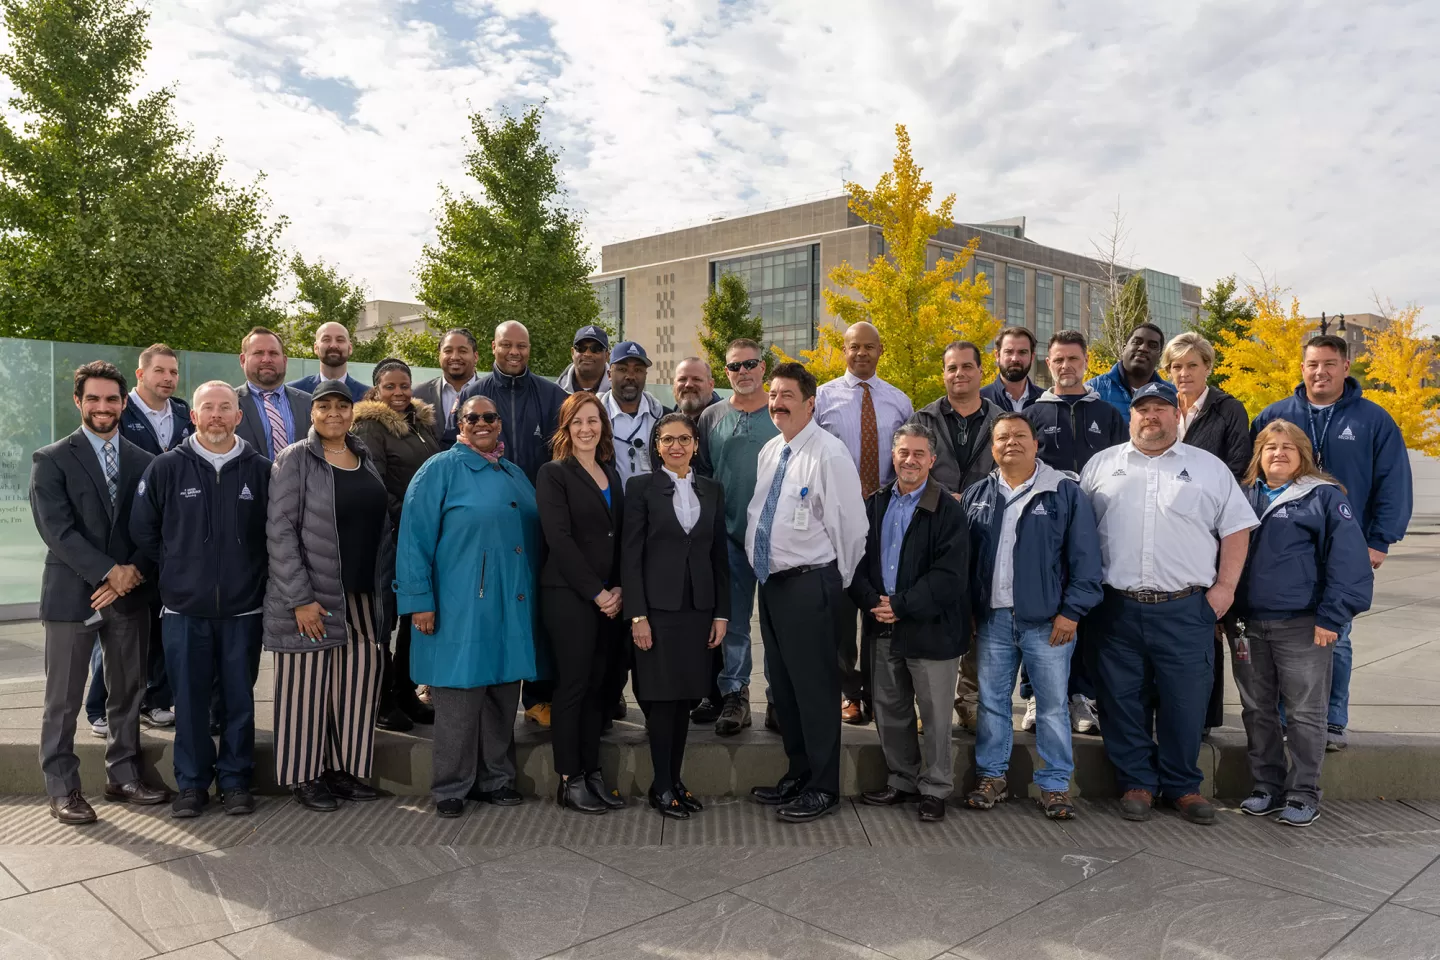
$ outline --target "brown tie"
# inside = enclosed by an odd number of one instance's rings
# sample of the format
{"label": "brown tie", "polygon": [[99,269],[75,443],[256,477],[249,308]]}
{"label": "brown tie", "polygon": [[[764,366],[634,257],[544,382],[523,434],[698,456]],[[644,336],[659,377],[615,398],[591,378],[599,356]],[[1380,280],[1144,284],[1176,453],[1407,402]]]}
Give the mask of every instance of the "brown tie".
{"label": "brown tie", "polygon": [[860,451],[859,471],[863,496],[868,497],[879,489],[879,452],[877,420],[870,387],[867,382],[862,381],[860,385],[864,391],[861,408]]}

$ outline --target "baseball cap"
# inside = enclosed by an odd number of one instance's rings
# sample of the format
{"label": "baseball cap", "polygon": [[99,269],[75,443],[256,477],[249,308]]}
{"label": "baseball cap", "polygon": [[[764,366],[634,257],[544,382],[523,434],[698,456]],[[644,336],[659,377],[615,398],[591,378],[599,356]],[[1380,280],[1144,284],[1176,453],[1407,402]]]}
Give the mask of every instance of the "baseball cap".
{"label": "baseball cap", "polygon": [[312,402],[331,395],[343,396],[345,400],[352,401],[352,394],[350,389],[344,381],[331,379],[321,382],[311,394]]}
{"label": "baseball cap", "polygon": [[1139,404],[1143,399],[1152,398],[1159,399],[1173,406],[1178,406],[1176,390],[1170,383],[1162,381],[1153,381],[1144,385],[1134,392],[1132,399],[1132,407]]}
{"label": "baseball cap", "polygon": [[604,349],[609,350],[608,336],[602,327],[592,325],[588,325],[577,330],[571,345],[577,345],[586,340],[593,340],[599,343]]}
{"label": "baseball cap", "polygon": [[609,363],[613,364],[628,359],[640,359],[648,368],[651,364],[644,349],[639,344],[632,341],[621,341],[612,349]]}

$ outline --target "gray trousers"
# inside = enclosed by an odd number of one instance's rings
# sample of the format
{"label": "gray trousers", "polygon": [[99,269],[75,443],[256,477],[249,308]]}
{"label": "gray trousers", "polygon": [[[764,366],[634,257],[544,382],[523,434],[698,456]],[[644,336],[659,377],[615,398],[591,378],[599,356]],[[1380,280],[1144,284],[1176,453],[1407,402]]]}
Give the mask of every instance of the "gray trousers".
{"label": "gray trousers", "polygon": [[436,801],[463,798],[473,788],[490,792],[514,784],[516,772],[514,729],[522,683],[517,682],[474,688],[430,687],[431,702],[436,714],[434,727],[432,795]]}
{"label": "gray trousers", "polygon": [[103,652],[103,672],[107,690],[106,713],[108,725],[106,763],[108,782],[121,784],[140,779],[139,752],[140,731],[139,714],[147,677],[147,651],[150,617],[148,610],[131,615],[109,613],[98,623],[89,626],[77,621],[45,621],[45,690],[40,741],[40,760],[49,796],[62,797],[81,788],[78,758],[74,751],[74,737],[93,650],[97,636]]}
{"label": "gray trousers", "polygon": [[[882,751],[890,772],[888,784],[897,789],[946,799],[952,794],[954,785],[950,719],[959,666],[959,658],[944,660],[909,659],[893,656],[890,636],[877,636],[874,641],[873,682],[873,708]],[[922,742],[917,732],[915,702],[927,732]]]}
{"label": "gray trousers", "polygon": [[[1237,640],[1231,637],[1232,663],[1243,706],[1242,719],[1247,734],[1249,762],[1255,789],[1318,806],[1320,799],[1319,781],[1325,753],[1333,646],[1318,646],[1313,641],[1314,616],[1274,621],[1247,621],[1244,632],[1249,644],[1248,662],[1235,657]],[[1282,730],[1276,703],[1282,702],[1288,725]],[[1287,735],[1291,763],[1287,771],[1286,757]]]}

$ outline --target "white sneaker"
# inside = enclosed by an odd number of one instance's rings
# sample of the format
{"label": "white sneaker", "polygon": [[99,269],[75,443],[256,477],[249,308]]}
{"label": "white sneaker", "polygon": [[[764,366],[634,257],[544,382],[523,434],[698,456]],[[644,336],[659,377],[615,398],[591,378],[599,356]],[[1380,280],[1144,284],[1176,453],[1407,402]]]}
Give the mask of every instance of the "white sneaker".
{"label": "white sneaker", "polygon": [[1098,720],[1094,711],[1094,702],[1080,694],[1075,694],[1071,696],[1069,708],[1072,730],[1078,733],[1092,733],[1097,731],[1099,727]]}
{"label": "white sneaker", "polygon": [[94,736],[103,739],[108,737],[108,719],[104,716],[91,723],[91,731]]}
{"label": "white sneaker", "polygon": [[1021,723],[1021,730],[1027,732],[1035,730],[1037,722],[1037,705],[1035,697],[1031,697],[1026,702],[1026,710]]}
{"label": "white sneaker", "polygon": [[173,725],[175,721],[175,714],[169,710],[159,707],[140,711],[140,719],[143,724],[156,727],[167,727]]}

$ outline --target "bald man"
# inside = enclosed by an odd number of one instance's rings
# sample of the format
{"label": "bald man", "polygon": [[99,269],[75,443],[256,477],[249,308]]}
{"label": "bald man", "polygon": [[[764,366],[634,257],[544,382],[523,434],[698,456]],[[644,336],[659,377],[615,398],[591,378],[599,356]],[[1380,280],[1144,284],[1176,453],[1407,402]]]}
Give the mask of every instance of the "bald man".
{"label": "bald man", "polygon": [[496,327],[491,345],[493,360],[492,371],[462,391],[458,402],[461,407],[472,396],[486,396],[493,402],[502,418],[502,439],[505,445],[505,457],[520,467],[533,484],[540,465],[550,460],[549,440],[557,426],[560,407],[568,395],[556,384],[530,371],[531,340],[527,328],[521,322],[509,321]]}
{"label": "bald man", "polygon": [[288,386],[312,394],[320,383],[330,380],[343,380],[349,389],[354,403],[363,399],[371,385],[350,376],[348,372],[348,361],[354,350],[349,331],[343,324],[336,322],[325,322],[316,330],[313,352],[321,365],[320,372],[290,382]]}
{"label": "bald man", "polygon": [[[889,451],[895,430],[913,416],[913,404],[906,394],[877,376],[877,367],[884,350],[877,328],[863,321],[852,324],[843,335],[847,374],[819,386],[816,397],[814,419],[820,427],[843,442],[859,472],[863,495],[867,498],[895,478]],[[870,656],[866,639],[857,652],[856,633],[857,611],[842,593],[842,603],[848,607],[842,613],[846,626],[841,630],[842,721],[861,725],[870,719]],[[847,578],[851,571],[841,571]]]}

